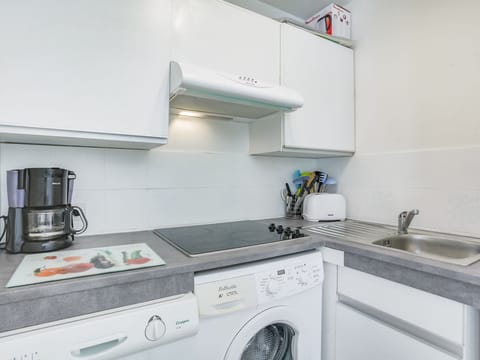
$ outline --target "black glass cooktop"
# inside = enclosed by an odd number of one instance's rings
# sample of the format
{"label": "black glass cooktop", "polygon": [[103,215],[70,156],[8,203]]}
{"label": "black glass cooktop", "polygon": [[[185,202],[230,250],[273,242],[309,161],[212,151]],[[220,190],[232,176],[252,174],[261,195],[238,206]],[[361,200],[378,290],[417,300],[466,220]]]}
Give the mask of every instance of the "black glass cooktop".
{"label": "black glass cooktop", "polygon": [[173,245],[189,256],[196,256],[209,253],[224,251],[288,240],[305,236],[300,230],[300,228],[291,228],[280,225],[262,223],[255,221],[242,221],[236,222],[173,228],[158,229],[153,232]]}

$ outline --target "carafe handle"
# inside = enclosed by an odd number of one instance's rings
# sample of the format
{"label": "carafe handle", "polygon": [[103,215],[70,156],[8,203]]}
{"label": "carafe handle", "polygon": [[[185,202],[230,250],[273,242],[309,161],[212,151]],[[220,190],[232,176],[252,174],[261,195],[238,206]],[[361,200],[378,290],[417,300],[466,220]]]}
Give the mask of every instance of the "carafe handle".
{"label": "carafe handle", "polygon": [[[80,234],[86,231],[88,227],[88,222],[81,208],[77,206],[72,206],[69,211],[70,215],[70,220],[71,224],[70,226],[71,234],[73,235]],[[73,217],[75,216],[79,216],[82,222],[82,227],[79,229],[75,229],[73,225]]]}
{"label": "carafe handle", "polygon": [[73,192],[74,183],[76,176],[75,172],[74,172],[70,170],[68,171],[67,196],[67,203],[71,205]]}

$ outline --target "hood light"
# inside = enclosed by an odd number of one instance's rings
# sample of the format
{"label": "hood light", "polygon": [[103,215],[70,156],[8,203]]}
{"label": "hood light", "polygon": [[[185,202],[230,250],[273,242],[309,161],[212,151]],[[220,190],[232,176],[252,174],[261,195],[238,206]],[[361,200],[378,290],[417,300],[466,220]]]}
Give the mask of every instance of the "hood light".
{"label": "hood light", "polygon": [[193,117],[204,117],[204,114],[198,112],[183,110],[182,110],[178,112],[178,115],[182,116]]}

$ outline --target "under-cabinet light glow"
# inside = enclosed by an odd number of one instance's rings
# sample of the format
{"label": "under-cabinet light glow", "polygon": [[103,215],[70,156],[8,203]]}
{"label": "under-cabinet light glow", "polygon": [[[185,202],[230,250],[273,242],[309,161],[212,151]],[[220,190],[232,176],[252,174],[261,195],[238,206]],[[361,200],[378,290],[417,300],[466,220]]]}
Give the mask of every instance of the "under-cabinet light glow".
{"label": "under-cabinet light glow", "polygon": [[181,110],[183,111],[179,111],[178,115],[182,116],[195,117],[203,117],[204,115],[200,113],[191,111]]}

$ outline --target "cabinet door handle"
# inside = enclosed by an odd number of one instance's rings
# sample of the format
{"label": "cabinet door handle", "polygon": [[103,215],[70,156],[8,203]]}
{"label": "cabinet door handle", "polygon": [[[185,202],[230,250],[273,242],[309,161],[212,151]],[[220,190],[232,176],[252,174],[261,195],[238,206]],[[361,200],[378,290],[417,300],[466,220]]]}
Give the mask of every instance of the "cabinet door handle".
{"label": "cabinet door handle", "polygon": [[400,331],[423,342],[439,348],[455,357],[461,357],[463,353],[462,346],[448,339],[444,338],[414,324],[408,322],[395,316],[389,314],[344,295],[339,294],[338,299],[339,303],[373,320],[391,328],[397,331]]}

